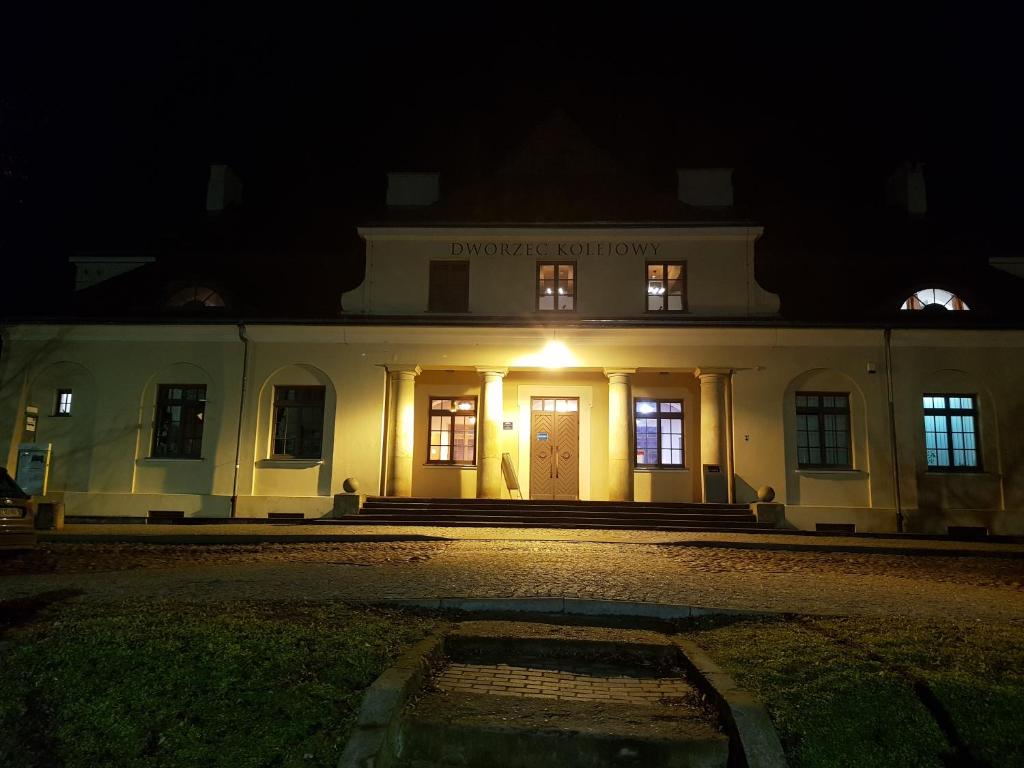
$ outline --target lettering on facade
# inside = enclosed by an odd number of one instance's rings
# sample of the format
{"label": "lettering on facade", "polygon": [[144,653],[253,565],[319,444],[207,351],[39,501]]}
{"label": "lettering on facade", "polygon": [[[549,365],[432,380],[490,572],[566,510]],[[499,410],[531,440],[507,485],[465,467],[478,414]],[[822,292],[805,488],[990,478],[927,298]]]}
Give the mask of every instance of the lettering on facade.
{"label": "lettering on facade", "polygon": [[572,258],[584,256],[624,256],[657,257],[660,244],[651,242],[620,241],[547,242],[459,241],[450,241],[450,256],[468,256],[473,255],[542,258]]}

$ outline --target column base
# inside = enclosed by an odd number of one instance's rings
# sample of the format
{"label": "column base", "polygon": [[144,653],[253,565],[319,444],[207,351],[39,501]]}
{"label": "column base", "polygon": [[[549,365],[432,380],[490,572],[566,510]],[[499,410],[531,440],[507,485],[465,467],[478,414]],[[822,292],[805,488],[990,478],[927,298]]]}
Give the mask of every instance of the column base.
{"label": "column base", "polygon": [[788,528],[785,513],[785,504],[772,502],[756,502],[750,504],[750,508],[758,523],[768,523],[772,525],[776,528]]}

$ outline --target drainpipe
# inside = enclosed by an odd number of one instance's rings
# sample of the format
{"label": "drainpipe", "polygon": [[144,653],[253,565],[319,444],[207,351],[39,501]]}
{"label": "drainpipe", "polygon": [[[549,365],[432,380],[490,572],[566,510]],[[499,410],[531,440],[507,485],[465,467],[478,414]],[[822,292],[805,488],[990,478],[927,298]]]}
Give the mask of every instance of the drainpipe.
{"label": "drainpipe", "polygon": [[891,459],[893,470],[894,491],[896,508],[896,518],[897,532],[904,533],[904,517],[902,509],[901,487],[894,405],[894,382],[891,340],[891,329],[887,327],[884,331],[884,349],[886,373],[886,381],[891,452]]}
{"label": "drainpipe", "polygon": [[243,357],[237,431],[232,493],[230,500],[230,517],[235,519],[237,507],[237,493],[240,463],[240,453],[243,423],[244,408],[247,386],[247,375],[249,351],[249,343],[244,322],[238,322],[238,336],[243,345]]}

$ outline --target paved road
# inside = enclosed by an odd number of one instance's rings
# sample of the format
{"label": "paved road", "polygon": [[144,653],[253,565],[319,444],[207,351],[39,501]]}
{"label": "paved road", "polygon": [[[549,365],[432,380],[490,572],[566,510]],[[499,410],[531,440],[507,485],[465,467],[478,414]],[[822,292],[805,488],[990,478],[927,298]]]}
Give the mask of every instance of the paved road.
{"label": "paved road", "polygon": [[280,543],[233,546],[118,544],[91,545],[48,543],[28,559],[5,557],[0,561],[0,600],[68,587],[84,590],[82,601],[126,598],[204,600],[271,599],[338,599],[361,600],[395,597],[584,597],[825,614],[886,614],[1024,621],[1024,561],[1017,552],[989,552],[992,556],[920,555],[891,553],[752,550],[708,539],[675,545],[649,543],[537,540],[532,533],[502,539],[410,542]]}

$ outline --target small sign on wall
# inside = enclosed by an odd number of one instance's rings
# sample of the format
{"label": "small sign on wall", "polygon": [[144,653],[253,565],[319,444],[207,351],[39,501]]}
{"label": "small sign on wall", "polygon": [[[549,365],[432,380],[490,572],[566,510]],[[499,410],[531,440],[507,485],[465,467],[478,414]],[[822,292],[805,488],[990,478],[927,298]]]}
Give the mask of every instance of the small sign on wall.
{"label": "small sign on wall", "polygon": [[512,431],[514,426],[513,422],[511,421],[504,421],[503,424],[503,430],[508,431]]}

